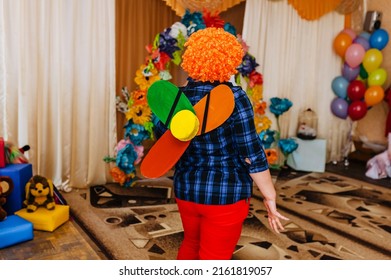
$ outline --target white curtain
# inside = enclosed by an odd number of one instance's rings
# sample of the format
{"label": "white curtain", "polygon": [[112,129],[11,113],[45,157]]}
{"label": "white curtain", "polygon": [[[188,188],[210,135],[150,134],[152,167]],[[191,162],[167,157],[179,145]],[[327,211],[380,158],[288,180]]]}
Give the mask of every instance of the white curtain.
{"label": "white curtain", "polygon": [[[243,30],[243,38],[249,46],[249,52],[254,56],[260,65],[259,70],[264,76],[264,99],[268,104],[271,97],[287,98],[292,101],[293,105],[290,110],[281,116],[281,137],[295,136],[297,127],[299,114],[310,107],[318,115],[318,138],[327,139],[327,161],[341,160],[350,150],[350,142],[351,121],[339,119],[332,114],[330,107],[332,101],[335,96],[331,87],[332,80],[337,76],[341,75],[342,62],[340,57],[335,54],[332,46],[335,37],[344,27],[344,16],[334,12],[329,13],[315,21],[303,20],[287,1],[253,0],[247,0],[245,14]],[[275,120],[273,116],[269,115],[274,124]]]}
{"label": "white curtain", "polygon": [[110,177],[107,164],[103,160],[104,156],[111,154],[116,144],[115,73],[115,18],[114,0],[0,0],[0,135],[19,146],[30,145],[31,149],[26,155],[33,167],[33,173],[52,179],[57,188],[68,191],[72,188],[85,188],[92,184],[105,183]]}

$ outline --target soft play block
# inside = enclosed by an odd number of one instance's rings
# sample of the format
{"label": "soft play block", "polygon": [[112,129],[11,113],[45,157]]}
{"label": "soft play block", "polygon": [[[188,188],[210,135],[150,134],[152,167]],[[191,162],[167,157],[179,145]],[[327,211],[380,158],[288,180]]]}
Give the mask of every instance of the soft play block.
{"label": "soft play block", "polygon": [[4,248],[6,247],[33,239],[33,224],[30,222],[16,215],[10,215],[4,220],[0,222],[0,248]]}
{"label": "soft play block", "polygon": [[69,220],[69,205],[58,205],[57,203],[54,210],[49,210],[40,206],[35,212],[27,212],[26,207],[14,213],[15,214],[31,222],[35,230],[39,230],[52,232],[67,221]]}
{"label": "soft play block", "polygon": [[8,176],[12,179],[14,186],[12,193],[7,197],[7,201],[3,207],[8,215],[13,215],[17,211],[23,208],[23,202],[25,198],[25,186],[32,176],[32,164],[11,164],[4,167],[5,168],[0,168],[0,176]]}
{"label": "soft play block", "polygon": [[313,172],[321,172],[321,173],[325,171],[326,157],[326,139],[303,140],[299,138],[294,138],[298,144],[298,148],[288,156],[287,165],[296,170],[302,171]]}
{"label": "soft play block", "polygon": [[1,136],[0,138],[0,168],[1,168],[5,167],[6,163],[5,165],[5,152],[4,145],[5,147],[4,140]]}

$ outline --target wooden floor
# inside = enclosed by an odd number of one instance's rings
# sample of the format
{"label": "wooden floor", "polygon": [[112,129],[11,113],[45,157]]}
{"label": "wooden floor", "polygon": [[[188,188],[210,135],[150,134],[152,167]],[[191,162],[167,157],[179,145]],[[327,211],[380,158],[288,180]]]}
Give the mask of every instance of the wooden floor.
{"label": "wooden floor", "polygon": [[0,249],[0,260],[103,260],[108,259],[105,255],[90,238],[72,217],[68,221],[52,232],[34,230],[34,236],[33,240],[28,241],[2,249]]}
{"label": "wooden floor", "polygon": [[[34,238],[32,240],[8,247],[0,250],[0,260],[104,260],[109,259],[104,253],[79,225],[72,216],[69,220],[53,232],[38,231],[34,229]],[[365,164],[352,162],[348,167],[342,163],[328,166],[328,170],[358,179],[364,180],[387,187],[391,186],[390,178],[378,181],[371,180],[365,177]]]}

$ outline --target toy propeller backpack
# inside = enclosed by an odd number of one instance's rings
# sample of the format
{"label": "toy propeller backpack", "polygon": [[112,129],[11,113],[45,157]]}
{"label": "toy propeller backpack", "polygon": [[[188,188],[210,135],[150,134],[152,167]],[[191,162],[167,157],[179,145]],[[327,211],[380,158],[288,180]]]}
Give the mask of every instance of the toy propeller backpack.
{"label": "toy propeller backpack", "polygon": [[150,178],[156,178],[162,176],[172,168],[185,151],[194,137],[208,132],[220,126],[232,113],[235,107],[234,96],[231,89],[226,85],[222,84],[215,87],[193,107],[190,102],[180,89],[168,81],[160,80],[151,85],[148,90],[147,97],[148,103],[152,111],[168,129],[163,135],[152,147],[141,164],[140,170],[143,176]]}
{"label": "toy propeller backpack", "polygon": [[148,153],[141,164],[140,170],[145,177],[155,178],[165,174],[180,158],[187,148],[194,137],[208,132],[218,127],[226,121],[233,112],[235,105],[234,95],[229,86],[225,85],[238,70],[237,69],[242,62],[244,51],[242,46],[234,36],[222,28],[210,27],[193,32],[184,45],[186,49],[182,57],[182,68],[195,81],[220,83],[208,93],[193,107],[189,100],[175,85],[163,80],[156,81],[148,88],[147,101],[152,111],[168,129],[164,135],[158,140]]}

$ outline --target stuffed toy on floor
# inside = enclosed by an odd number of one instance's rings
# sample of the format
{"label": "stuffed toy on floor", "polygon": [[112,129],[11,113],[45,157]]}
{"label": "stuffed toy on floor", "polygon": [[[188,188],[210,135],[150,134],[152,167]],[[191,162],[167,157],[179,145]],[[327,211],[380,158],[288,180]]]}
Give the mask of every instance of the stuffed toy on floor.
{"label": "stuffed toy on floor", "polygon": [[7,201],[6,198],[9,194],[10,195],[13,190],[14,186],[13,187],[13,182],[11,178],[7,176],[0,176],[0,221],[2,221],[6,219],[7,215],[7,213],[2,207],[6,202]]}
{"label": "stuffed toy on floor", "polygon": [[389,132],[388,135],[388,149],[380,153],[373,157],[369,160],[368,161],[366,166],[367,168],[365,175],[373,179],[381,179],[389,177],[391,178],[391,132]]}
{"label": "stuffed toy on floor", "polygon": [[0,136],[0,168],[2,168],[10,164],[21,164],[28,163],[28,160],[26,156],[25,157],[25,152],[29,151],[31,146],[27,145],[26,145],[22,147],[17,147],[16,145],[9,141],[5,141],[2,136],[1,138]]}
{"label": "stuffed toy on floor", "polygon": [[44,207],[49,210],[54,210],[55,208],[54,192],[54,188],[53,184],[51,180],[39,175],[35,175],[30,179],[26,185],[25,189],[26,195],[26,199],[24,202],[27,208],[27,212],[34,212],[40,207]]}

